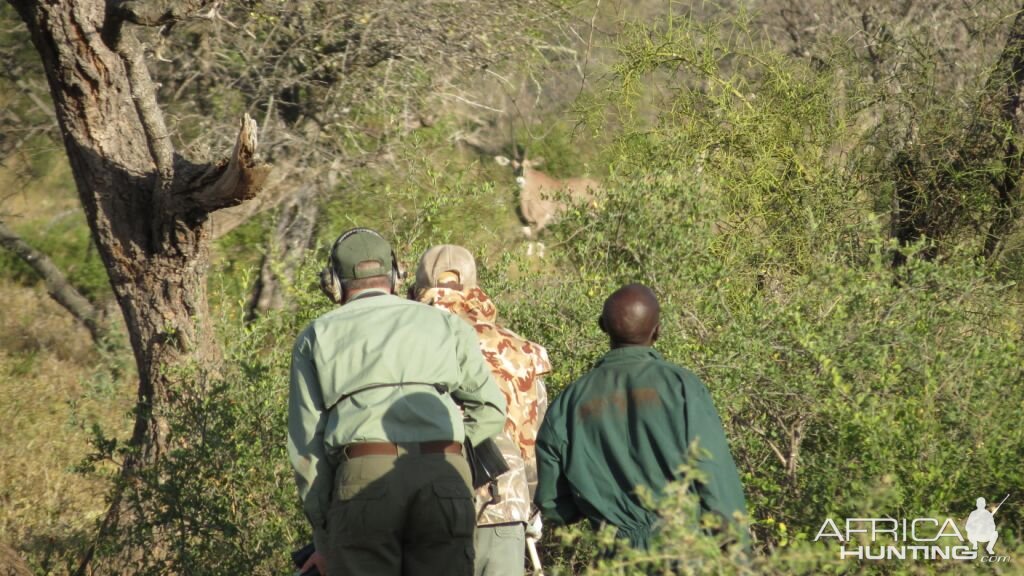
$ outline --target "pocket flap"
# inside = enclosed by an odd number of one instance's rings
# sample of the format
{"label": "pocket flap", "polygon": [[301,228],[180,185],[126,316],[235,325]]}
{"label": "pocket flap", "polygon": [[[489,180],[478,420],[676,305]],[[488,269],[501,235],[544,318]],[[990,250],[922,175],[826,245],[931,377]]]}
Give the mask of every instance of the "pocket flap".
{"label": "pocket flap", "polygon": [[470,490],[466,485],[458,483],[446,482],[448,483],[435,483],[433,486],[434,493],[439,497],[453,499],[471,499],[472,497]]}
{"label": "pocket flap", "polygon": [[500,525],[495,527],[495,534],[500,538],[525,538],[524,525],[522,524],[516,524],[514,525]]}

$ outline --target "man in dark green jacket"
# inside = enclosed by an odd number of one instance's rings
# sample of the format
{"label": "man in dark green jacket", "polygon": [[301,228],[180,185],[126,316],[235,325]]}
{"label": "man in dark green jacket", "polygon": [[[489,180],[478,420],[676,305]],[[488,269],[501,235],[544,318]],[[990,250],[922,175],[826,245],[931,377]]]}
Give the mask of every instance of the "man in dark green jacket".
{"label": "man in dark green jacket", "polygon": [[694,485],[702,513],[710,512],[730,520],[746,512],[741,483],[719,418],[706,387],[694,373],[665,361],[652,346],[659,334],[659,305],[653,292],[645,286],[634,284],[619,289],[606,300],[599,324],[610,337],[611,349],[589,372],[566,388],[550,407],[537,438],[538,485],[534,499],[547,522],[566,525],[585,517],[595,523],[606,522],[618,527],[620,537],[627,538],[634,547],[646,548],[659,520],[656,512],[644,506],[636,490],[642,485],[659,497],[667,483],[681,478],[680,467],[689,462],[689,445],[696,440],[701,454],[696,463],[706,480]]}

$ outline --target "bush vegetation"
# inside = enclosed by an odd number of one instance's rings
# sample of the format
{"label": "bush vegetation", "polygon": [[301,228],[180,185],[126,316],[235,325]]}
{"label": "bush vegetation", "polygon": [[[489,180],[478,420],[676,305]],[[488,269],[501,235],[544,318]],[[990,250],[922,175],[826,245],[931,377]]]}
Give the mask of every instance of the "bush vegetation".
{"label": "bush vegetation", "polygon": [[[548,530],[543,552],[553,574],[702,574],[1008,572],[1024,569],[1024,511],[1021,502],[1024,398],[1023,251],[1008,240],[996,258],[986,251],[986,234],[999,211],[982,169],[1001,174],[1009,164],[942,164],[934,154],[978,125],[966,111],[952,113],[950,103],[982,98],[986,81],[943,87],[923,73],[918,87],[948,96],[904,100],[918,124],[917,177],[957,184],[917,199],[930,224],[917,238],[895,238],[893,205],[900,189],[906,142],[893,138],[893,101],[878,98],[885,86],[869,82],[872,67],[837,47],[823,63],[795,57],[764,41],[741,12],[721,21],[677,17],[628,27],[618,39],[616,60],[575,106],[579,124],[557,123],[540,152],[560,171],[598,165],[606,175],[596,208],[575,205],[546,235],[547,260],[529,259],[516,243],[511,180],[486,159],[469,159],[447,150],[445,119],[400,143],[392,172],[357,172],[327,206],[319,234],[321,247],[349,225],[372,225],[393,238],[408,267],[432,243],[466,244],[479,254],[482,285],[494,296],[505,323],[548,347],[555,369],[548,383],[552,396],[587,369],[606,347],[595,321],[604,296],[625,282],[645,282],[663,301],[661,350],[668,359],[694,369],[707,383],[724,421],[746,490],[755,553],[750,558],[674,521],[692,515],[692,497],[681,487],[661,503],[668,527],[649,552],[618,550],[609,533],[578,528]],[[171,535],[177,546],[138,560],[137,573],[270,574],[288,571],[288,552],[310,537],[296,500],[284,448],[287,370],[292,336],[330,306],[314,288],[323,253],[310,254],[288,291],[291,306],[243,324],[248,276],[258,264],[251,242],[269,222],[257,221],[224,239],[211,285],[226,362],[223,374],[191,374],[168,421],[176,449],[125,494],[146,503],[130,530],[103,538],[106,547]],[[997,519],[1007,565],[841,562],[834,546],[812,542],[825,518],[950,516],[962,524],[979,495],[991,500],[1012,493]],[[88,477],[115,480],[112,463],[123,457],[123,431],[97,425],[93,435],[94,454],[79,467]],[[61,567],[27,542],[36,569],[60,571]],[[3,356],[4,378],[32,371]],[[4,276],[28,283],[24,273],[4,262]],[[993,120],[984,125],[1002,135],[1009,128]],[[603,144],[583,150],[581,134]],[[63,561],[73,568],[75,549]]]}

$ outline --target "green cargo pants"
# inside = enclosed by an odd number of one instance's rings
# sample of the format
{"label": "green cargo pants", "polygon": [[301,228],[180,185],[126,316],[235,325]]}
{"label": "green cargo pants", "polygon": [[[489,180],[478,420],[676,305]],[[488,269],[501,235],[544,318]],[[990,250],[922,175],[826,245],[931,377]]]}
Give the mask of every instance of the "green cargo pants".
{"label": "green cargo pants", "polygon": [[475,537],[475,552],[476,556],[474,576],[523,576],[525,572],[525,525],[521,523],[481,526],[477,527]]}
{"label": "green cargo pants", "polygon": [[329,548],[326,552],[328,576],[470,576],[473,571],[474,506],[470,488],[470,469],[464,457],[457,454],[405,454],[397,456],[364,456],[342,461],[335,472],[335,496],[329,511],[327,525]]}

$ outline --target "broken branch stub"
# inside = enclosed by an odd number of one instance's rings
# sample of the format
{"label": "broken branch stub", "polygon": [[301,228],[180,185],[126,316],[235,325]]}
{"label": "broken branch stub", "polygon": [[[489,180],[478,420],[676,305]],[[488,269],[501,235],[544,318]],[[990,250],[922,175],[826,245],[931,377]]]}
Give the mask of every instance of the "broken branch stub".
{"label": "broken branch stub", "polygon": [[190,197],[191,202],[186,202],[209,213],[219,209],[237,205],[256,196],[260,191],[270,171],[270,166],[260,162],[256,154],[256,149],[258,142],[258,130],[256,121],[247,114],[243,117],[233,152],[229,158],[211,167],[199,178],[199,182]]}

